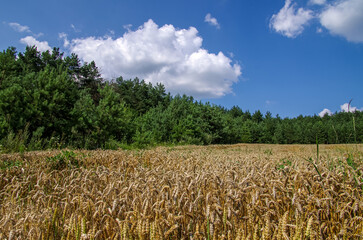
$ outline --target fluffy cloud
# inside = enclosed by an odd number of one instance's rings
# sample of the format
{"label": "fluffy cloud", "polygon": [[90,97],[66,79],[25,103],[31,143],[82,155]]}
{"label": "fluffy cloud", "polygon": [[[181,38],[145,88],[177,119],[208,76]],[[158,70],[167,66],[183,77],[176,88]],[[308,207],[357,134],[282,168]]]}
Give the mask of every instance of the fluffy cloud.
{"label": "fluffy cloud", "polygon": [[342,1],[336,1],[325,9],[324,9],[320,15],[320,22],[323,26],[329,30],[331,34],[338,35],[345,37],[348,41],[357,42],[363,42],[363,0],[344,0]]}
{"label": "fluffy cloud", "polygon": [[218,28],[218,29],[220,28],[220,24],[218,22],[216,18],[212,17],[210,13],[208,13],[205,17],[205,22],[209,23],[209,24]]}
{"label": "fluffy cloud", "polygon": [[[270,28],[274,29],[277,32],[285,36],[293,38],[301,34],[304,29],[304,27],[311,19],[315,18],[319,19],[321,25],[328,30],[330,34],[345,37],[349,42],[363,43],[363,0],[333,0],[329,1],[323,0],[309,0],[308,5],[318,5],[318,8],[314,7],[314,11],[307,9],[300,8],[296,10],[296,5],[292,3],[292,0],[286,0],[284,7],[280,10],[278,14],[274,14],[270,20]],[[318,26],[318,33],[322,32],[321,28]]]}
{"label": "fluffy cloud", "polygon": [[33,37],[32,36],[28,36],[26,37],[21,39],[20,42],[29,46],[33,46],[34,45],[36,46],[38,51],[43,52],[48,50],[50,51],[52,50],[47,41],[45,41],[41,42],[37,40]]}
{"label": "fluffy cloud", "polygon": [[[348,112],[363,111],[363,108],[358,109],[357,107],[354,107],[349,104],[351,103],[345,103],[342,105],[340,105],[340,111],[343,112]],[[325,114],[328,114],[330,117],[333,113],[329,109],[325,108],[324,110],[319,113],[320,118],[321,117],[325,116]]]}
{"label": "fluffy cloud", "polygon": [[332,115],[332,112],[328,109],[326,108],[318,114],[320,115],[318,116],[323,117],[327,114],[330,116]]}
{"label": "fluffy cloud", "polygon": [[30,33],[31,32],[29,27],[28,26],[24,26],[18,23],[12,22],[13,23],[9,23],[9,26],[15,30],[15,31],[20,32],[26,32]]}
{"label": "fluffy cloud", "polygon": [[346,103],[342,105],[341,104],[340,108],[342,112],[352,112],[359,111],[363,111],[363,108],[359,109],[357,107],[353,107],[350,105],[348,104],[350,103]]}
{"label": "fluffy cloud", "polygon": [[294,38],[303,32],[305,25],[314,17],[312,10],[306,10],[302,8],[296,9],[296,5],[291,3],[291,0],[286,0],[284,6],[278,13],[273,15],[270,20],[270,28],[274,29],[277,32],[285,36],[290,38]]}
{"label": "fluffy cloud", "polygon": [[69,47],[71,51],[75,53],[83,60],[89,62],[94,60],[100,69],[103,76],[108,79],[112,79],[121,76],[125,78],[131,78],[138,77],[152,83],[163,83],[168,91],[174,94],[178,93],[191,95],[197,98],[212,98],[224,96],[232,91],[232,84],[237,82],[242,70],[238,64],[232,64],[232,60],[225,56],[221,51],[217,54],[210,53],[205,49],[202,48],[202,38],[198,35],[198,31],[193,27],[186,29],[177,29],[172,25],[165,25],[160,27],[151,20],[146,22],[135,31],[128,30],[122,37],[115,39],[108,37],[98,38],[94,37],[90,37],[82,39],[73,39]]}

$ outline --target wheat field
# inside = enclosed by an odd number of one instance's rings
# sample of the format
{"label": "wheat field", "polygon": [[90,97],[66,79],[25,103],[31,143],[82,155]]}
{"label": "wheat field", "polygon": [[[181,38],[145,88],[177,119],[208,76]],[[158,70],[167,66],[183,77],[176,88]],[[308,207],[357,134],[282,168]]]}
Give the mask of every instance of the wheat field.
{"label": "wheat field", "polygon": [[241,145],[159,147],[148,150],[92,151],[46,151],[17,154],[1,155],[0,184],[0,239],[209,239],[363,239],[363,145]]}

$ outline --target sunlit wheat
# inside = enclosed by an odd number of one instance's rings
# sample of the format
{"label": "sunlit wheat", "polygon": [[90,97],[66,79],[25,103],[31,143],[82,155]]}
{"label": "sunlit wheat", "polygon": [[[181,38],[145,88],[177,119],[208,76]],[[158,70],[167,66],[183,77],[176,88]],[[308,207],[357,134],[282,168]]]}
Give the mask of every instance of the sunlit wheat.
{"label": "sunlit wheat", "polygon": [[[303,159],[316,155],[314,146],[295,145],[289,146],[257,145],[234,145],[199,147],[191,146],[170,148],[162,147],[150,150],[118,151],[76,151],[76,155],[82,163],[78,168],[68,166],[61,170],[52,169],[47,160],[51,156],[56,156],[60,152],[32,152],[21,155],[1,155],[1,161],[22,161],[22,165],[0,170],[0,239],[219,239],[361,239],[363,235],[363,164],[362,145],[351,145],[320,146],[320,159],[317,164],[321,177],[310,163]],[[355,161],[354,169],[347,159],[347,154]]]}

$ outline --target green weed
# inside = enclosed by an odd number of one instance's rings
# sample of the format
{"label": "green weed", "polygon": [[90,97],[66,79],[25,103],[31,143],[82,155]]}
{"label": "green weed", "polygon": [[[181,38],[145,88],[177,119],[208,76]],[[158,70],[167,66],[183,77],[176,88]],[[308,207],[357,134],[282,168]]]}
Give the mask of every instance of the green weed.
{"label": "green weed", "polygon": [[288,159],[285,158],[281,159],[280,159],[278,164],[276,165],[276,169],[278,170],[282,170],[286,167],[288,166],[292,166],[292,162]]}
{"label": "green weed", "polygon": [[316,155],[316,159],[315,163],[311,157],[309,159],[305,159],[304,157],[304,161],[305,160],[311,164],[312,164],[316,171],[320,177],[320,180],[322,180],[322,176],[317,166],[317,165],[319,161],[319,145],[318,138],[316,135],[316,144],[317,148]]}
{"label": "green weed", "polygon": [[[346,161],[347,165],[351,167],[351,168],[347,170],[350,171],[352,175],[357,186],[358,186],[362,183],[363,183],[363,177],[361,173],[361,171],[357,170],[359,167],[358,161],[353,159],[353,154],[348,154],[347,158],[346,156]],[[363,191],[363,185],[361,187]]]}
{"label": "green weed", "polygon": [[22,166],[23,162],[19,160],[14,160],[6,159],[4,160],[0,160],[0,170],[4,170],[9,169],[13,167],[18,167]]}
{"label": "green weed", "polygon": [[1,152],[8,153],[17,152],[21,152],[21,153],[27,150],[26,145],[27,141],[29,137],[29,133],[28,131],[29,125],[26,125],[25,129],[20,131],[16,134],[14,132],[10,131],[8,135],[3,139],[2,140],[1,148]]}
{"label": "green weed", "polygon": [[308,159],[303,159],[305,160],[311,164],[312,164],[316,171],[320,177],[321,180],[322,178],[322,176],[317,166],[314,162],[312,158],[311,157]]}
{"label": "green weed", "polygon": [[82,164],[82,158],[78,158],[80,157],[75,153],[72,151],[62,151],[61,153],[55,156],[46,158],[49,165],[50,169],[55,170],[62,170],[66,168],[79,168]]}
{"label": "green weed", "polygon": [[347,164],[355,170],[357,170],[358,164],[354,161],[353,156],[352,154],[348,154],[347,158],[346,159]]}

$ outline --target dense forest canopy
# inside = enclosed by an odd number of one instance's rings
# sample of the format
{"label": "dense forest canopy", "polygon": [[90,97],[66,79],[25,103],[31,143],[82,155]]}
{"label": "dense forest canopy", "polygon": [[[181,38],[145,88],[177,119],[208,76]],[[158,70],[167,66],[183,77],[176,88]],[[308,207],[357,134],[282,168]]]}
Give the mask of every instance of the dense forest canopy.
{"label": "dense forest canopy", "polygon": [[66,57],[55,47],[52,52],[48,51],[40,53],[35,46],[28,46],[24,53],[18,53],[14,47],[10,47],[0,53],[0,143],[3,150],[12,148],[34,150],[54,147],[95,148],[116,148],[122,145],[144,146],[158,144],[212,144],[257,143],[303,144],[316,143],[363,143],[363,112],[341,112],[322,117],[316,116],[299,116],[295,118],[287,118],[273,117],[269,111],[264,115],[259,111],[252,113],[235,106],[230,109],[194,100],[192,96],[172,96],[167,92],[162,84],[153,85],[137,78],[126,80],[120,77],[112,81],[104,81],[95,63],[82,63],[74,53]]}

